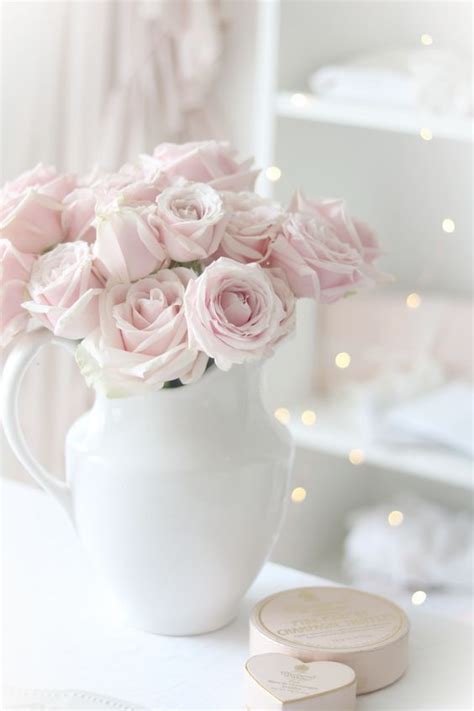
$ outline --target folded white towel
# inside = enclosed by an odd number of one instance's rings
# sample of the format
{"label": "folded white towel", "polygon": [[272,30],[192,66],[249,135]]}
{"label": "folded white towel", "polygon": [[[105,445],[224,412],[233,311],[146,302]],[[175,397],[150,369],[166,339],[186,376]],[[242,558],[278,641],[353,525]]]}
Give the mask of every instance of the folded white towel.
{"label": "folded white towel", "polygon": [[394,442],[406,442],[439,444],[450,448],[470,457],[474,456],[474,446],[472,429],[474,412],[474,390],[470,384],[461,382],[452,382],[442,386],[417,398],[389,409],[384,415],[379,414],[377,431],[378,439]]}
{"label": "folded white towel", "polygon": [[429,48],[411,49],[402,49],[370,54],[356,57],[345,63],[323,66],[310,76],[309,83],[312,92],[326,99],[339,102],[358,103],[400,108],[421,109],[437,113],[467,115],[472,112],[472,92],[469,80],[469,65],[456,55],[450,52]]}

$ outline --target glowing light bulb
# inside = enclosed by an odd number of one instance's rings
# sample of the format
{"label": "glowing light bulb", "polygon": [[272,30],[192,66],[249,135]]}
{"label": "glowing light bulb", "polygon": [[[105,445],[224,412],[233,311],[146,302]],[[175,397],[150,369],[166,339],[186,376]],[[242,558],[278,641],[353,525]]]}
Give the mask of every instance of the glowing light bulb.
{"label": "glowing light bulb", "polygon": [[306,490],[302,487],[297,487],[292,491],[291,496],[291,498],[294,503],[300,503],[304,501],[306,497]]}
{"label": "glowing light bulb", "polygon": [[387,518],[390,526],[395,527],[400,526],[404,520],[404,516],[402,512],[397,510],[394,510],[389,513]]}
{"label": "glowing light bulb", "polygon": [[406,301],[406,306],[411,309],[416,309],[420,306],[421,302],[421,298],[419,294],[415,293],[412,293],[407,296]]}
{"label": "glowing light bulb", "polygon": [[280,407],[275,410],[274,415],[277,420],[281,423],[283,424],[287,424],[290,420],[290,413],[288,409],[283,407]]}
{"label": "glowing light bulb", "polygon": [[455,230],[455,222],[450,218],[445,218],[442,222],[442,228],[444,232],[450,234],[454,232]]}
{"label": "glowing light bulb", "polygon": [[307,104],[308,100],[308,98],[305,94],[299,93],[294,93],[291,97],[291,102],[294,106],[299,108],[303,107]]}
{"label": "glowing light bulb", "polygon": [[411,598],[412,604],[416,605],[420,605],[424,603],[426,601],[427,597],[427,596],[426,592],[420,590],[415,592],[414,592]]}
{"label": "glowing light bulb", "polygon": [[433,44],[433,38],[430,34],[426,33],[422,33],[424,34],[421,34],[420,39],[421,43],[425,46],[429,46]]}
{"label": "glowing light bulb", "polygon": [[433,134],[431,130],[427,127],[422,127],[420,131],[420,135],[423,140],[427,141],[431,141],[433,137]]}
{"label": "glowing light bulb", "polygon": [[265,174],[268,180],[274,182],[278,181],[281,177],[282,173],[281,169],[276,166],[271,166],[266,169]]}
{"label": "glowing light bulb", "polygon": [[316,415],[314,411],[310,410],[305,410],[301,415],[301,420],[304,425],[309,426],[314,425],[316,421]]}
{"label": "glowing light bulb", "polygon": [[350,462],[354,465],[358,465],[362,464],[365,458],[364,451],[361,449],[355,448],[357,449],[354,449],[350,450],[348,457]]}
{"label": "glowing light bulb", "polygon": [[349,353],[345,352],[339,352],[335,357],[335,363],[337,367],[342,369],[346,368],[350,365],[351,359],[351,357]]}

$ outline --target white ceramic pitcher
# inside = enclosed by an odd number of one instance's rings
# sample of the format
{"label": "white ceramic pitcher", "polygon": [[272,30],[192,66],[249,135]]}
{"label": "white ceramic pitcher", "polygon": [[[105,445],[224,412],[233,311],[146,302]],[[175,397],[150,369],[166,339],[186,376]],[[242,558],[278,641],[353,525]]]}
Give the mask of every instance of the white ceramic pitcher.
{"label": "white ceramic pitcher", "polygon": [[36,461],[28,449],[17,418],[17,395],[23,375],[40,347],[51,342],[72,351],[75,345],[40,328],[19,340],[9,357],[4,370],[2,403],[5,432],[15,454],[32,476],[59,501],[70,517],[85,548],[102,578],[118,598],[131,626],[158,634],[183,635],[207,632],[227,624],[236,616],[239,602],[270,553],[280,526],[287,499],[292,448],[288,432],[265,411],[260,396],[260,366],[235,366],[227,373],[212,368],[195,384],[122,399],[109,399],[98,394],[94,406],[73,424],[66,438],[66,483],[59,482]]}

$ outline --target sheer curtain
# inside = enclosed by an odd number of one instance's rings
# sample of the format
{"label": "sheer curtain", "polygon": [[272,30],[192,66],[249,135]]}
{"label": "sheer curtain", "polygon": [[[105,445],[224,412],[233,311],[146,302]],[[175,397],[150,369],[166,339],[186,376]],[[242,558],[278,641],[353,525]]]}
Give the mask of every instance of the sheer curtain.
{"label": "sheer curtain", "polygon": [[[107,168],[119,165],[163,140],[184,140],[219,136],[219,123],[216,119],[215,86],[221,68],[225,25],[224,10],[228,20],[229,5],[216,0],[77,1],[23,2],[8,0],[3,3],[2,60],[2,183],[38,162],[53,163],[61,170],[86,171],[98,162]],[[25,378],[20,408],[27,438],[37,456],[56,474],[63,471],[63,439],[69,425],[90,403],[92,396],[85,386],[71,357],[53,348],[46,348]],[[2,445],[2,472],[10,476],[25,477],[4,439]]]}

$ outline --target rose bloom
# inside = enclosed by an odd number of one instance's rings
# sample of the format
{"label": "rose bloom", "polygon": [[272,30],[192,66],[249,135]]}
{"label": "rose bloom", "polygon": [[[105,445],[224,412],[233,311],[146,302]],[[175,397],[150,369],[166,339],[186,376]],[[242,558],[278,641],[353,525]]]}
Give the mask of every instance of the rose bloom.
{"label": "rose bloom", "polygon": [[209,140],[200,142],[191,142],[182,144],[166,143],[160,144],[154,149],[153,156],[157,166],[171,182],[177,178],[182,177],[189,181],[202,182],[208,183],[218,190],[229,190],[236,191],[253,189],[258,171],[249,169],[253,162],[252,158],[240,163],[236,161],[236,152],[230,148],[228,143]]}
{"label": "rose bloom", "polygon": [[219,247],[214,257],[226,256],[237,261],[247,263],[264,261],[268,258],[272,244],[275,239],[282,217],[281,206],[269,199],[263,198],[252,192],[242,192],[238,193],[224,192],[222,194],[225,206],[230,216],[225,232]]}
{"label": "rose bloom", "polygon": [[99,175],[95,174],[87,178],[65,198],[62,216],[62,225],[66,241],[73,241],[79,238],[92,244],[96,238],[96,215],[113,210],[118,210],[124,207],[144,207],[152,205],[158,194],[167,186],[168,182],[155,166],[125,164],[118,172]]}
{"label": "rose bloom", "polygon": [[63,211],[61,216],[62,226],[65,241],[70,241],[81,240],[90,243],[94,242],[96,235],[96,230],[94,225],[97,196],[93,188],[89,186],[85,186],[76,188],[67,195],[63,204]]}
{"label": "rose bloom", "polygon": [[103,289],[103,281],[99,276],[94,266],[90,245],[82,241],[59,244],[50,252],[38,258],[33,267],[28,287],[31,299],[23,306],[45,326],[59,336],[74,339],[84,338],[98,325],[98,298]]}
{"label": "rose bloom", "polygon": [[283,270],[276,268],[271,269],[265,269],[265,273],[270,279],[274,290],[281,302],[283,309],[283,314],[273,341],[275,343],[280,341],[295,329],[296,323],[296,300]]}
{"label": "rose bloom", "polygon": [[186,286],[197,277],[192,270],[182,267],[173,269],[164,269],[154,276],[143,279],[131,285],[117,284],[107,289],[102,296],[100,326],[81,343],[77,350],[76,357],[82,372],[88,383],[111,397],[116,397],[137,394],[162,387],[164,383],[178,378],[184,383],[190,383],[202,376],[209,358],[195,348],[189,347],[187,326],[183,303]]}
{"label": "rose bloom", "polygon": [[311,297],[323,303],[331,303],[341,298],[355,289],[372,286],[383,278],[372,262],[380,253],[375,236],[365,224],[348,217],[343,201],[334,201],[319,203],[306,201],[298,195],[290,207],[290,211],[283,222],[278,236],[273,246],[269,261],[272,266],[282,268],[296,297]]}
{"label": "rose bloom", "polygon": [[96,217],[96,240],[93,246],[93,252],[101,273],[108,280],[123,282],[135,281],[169,265],[169,259],[157,229],[152,225],[149,218],[151,212],[146,208],[112,207]]}
{"label": "rose bloom", "polygon": [[220,258],[209,266],[205,270],[197,279],[189,283],[185,297],[186,316],[188,323],[190,345],[203,351],[215,360],[217,366],[223,370],[227,370],[234,364],[262,358],[272,352],[271,346],[278,336],[285,314],[281,301],[275,292],[270,278],[258,264],[241,264],[226,258]]}
{"label": "rose bloom", "polygon": [[290,207],[291,211],[311,214],[322,219],[331,226],[333,230],[343,242],[355,246],[363,256],[365,262],[371,263],[382,254],[377,237],[371,228],[363,222],[348,215],[345,201],[341,199],[328,199],[320,201],[310,201],[298,192],[294,197]]}
{"label": "rose bloom", "polygon": [[27,285],[35,259],[35,255],[25,254],[16,249],[7,239],[0,239],[0,346],[4,347],[19,333],[24,330],[29,319],[29,314],[22,307],[22,303],[28,298]]}
{"label": "rose bloom", "polygon": [[55,168],[38,164],[33,170],[24,173],[11,182],[6,183],[1,192],[0,223],[0,236],[9,239],[13,246],[25,253],[39,254],[63,240],[63,230],[61,220],[62,200],[75,186],[75,176],[58,174]]}
{"label": "rose bloom", "polygon": [[150,163],[145,162],[145,156],[142,156],[136,164],[128,163],[123,165],[118,172],[104,175],[91,185],[97,195],[98,210],[101,210],[114,203],[120,206],[127,206],[131,207],[151,205],[162,190],[168,186],[168,181],[154,162]]}
{"label": "rose bloom", "polygon": [[216,251],[222,239],[228,218],[222,199],[217,191],[205,183],[190,183],[182,185],[175,185],[164,190],[156,199],[156,212],[151,222],[158,230],[162,241],[171,259],[183,263],[204,259]]}

